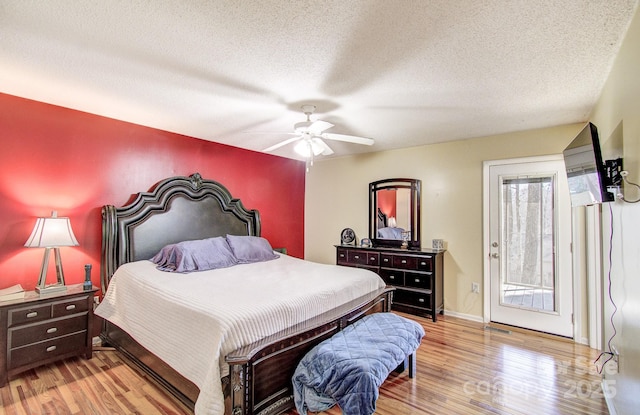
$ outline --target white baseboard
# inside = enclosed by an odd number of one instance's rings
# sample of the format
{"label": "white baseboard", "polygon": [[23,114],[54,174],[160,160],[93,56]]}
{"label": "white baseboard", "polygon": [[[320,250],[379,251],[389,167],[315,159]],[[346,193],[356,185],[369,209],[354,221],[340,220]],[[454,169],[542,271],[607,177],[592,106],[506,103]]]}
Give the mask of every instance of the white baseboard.
{"label": "white baseboard", "polygon": [[617,415],[617,413],[613,404],[612,400],[613,396],[612,397],[612,392],[608,387],[607,380],[603,378],[601,385],[601,389],[603,393],[605,400],[609,413],[609,415]]}
{"label": "white baseboard", "polygon": [[463,319],[477,322],[482,323],[484,322],[483,318],[479,316],[472,315],[461,313],[456,312],[448,310],[444,310],[445,315]]}

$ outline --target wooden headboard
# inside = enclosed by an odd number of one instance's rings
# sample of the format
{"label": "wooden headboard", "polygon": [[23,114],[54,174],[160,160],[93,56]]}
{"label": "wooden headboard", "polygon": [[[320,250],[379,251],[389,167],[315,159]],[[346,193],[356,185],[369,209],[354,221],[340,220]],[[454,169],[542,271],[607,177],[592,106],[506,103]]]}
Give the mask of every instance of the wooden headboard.
{"label": "wooden headboard", "polygon": [[188,177],[181,176],[165,179],[154,186],[151,191],[139,193],[133,202],[122,207],[107,205],[102,208],[102,235],[101,283],[103,292],[107,289],[110,278],[118,267],[124,263],[151,258],[165,245],[182,241],[209,238],[228,234],[260,236],[260,219],[258,210],[247,210],[238,199],[234,199],[226,188],[218,182],[203,179],[199,173],[195,173]]}

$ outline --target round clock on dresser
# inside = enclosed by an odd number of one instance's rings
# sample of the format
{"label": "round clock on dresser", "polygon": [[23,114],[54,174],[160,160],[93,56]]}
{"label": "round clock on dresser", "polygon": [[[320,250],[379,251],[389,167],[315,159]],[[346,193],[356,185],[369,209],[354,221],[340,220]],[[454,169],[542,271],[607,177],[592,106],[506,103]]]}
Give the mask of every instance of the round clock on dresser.
{"label": "round clock on dresser", "polygon": [[356,236],[354,231],[350,228],[346,228],[342,230],[341,235],[341,244],[344,245],[354,245],[355,247]]}

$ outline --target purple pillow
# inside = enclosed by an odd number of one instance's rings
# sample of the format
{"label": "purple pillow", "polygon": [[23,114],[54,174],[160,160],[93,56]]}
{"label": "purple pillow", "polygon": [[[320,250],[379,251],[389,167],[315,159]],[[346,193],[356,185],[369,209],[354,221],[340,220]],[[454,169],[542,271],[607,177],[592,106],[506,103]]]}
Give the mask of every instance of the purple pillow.
{"label": "purple pillow", "polygon": [[227,235],[226,238],[229,245],[238,263],[251,263],[272,260],[280,257],[276,254],[275,254],[269,242],[265,238],[253,236],[247,236]]}
{"label": "purple pillow", "polygon": [[227,241],[224,237],[216,237],[200,240],[185,241],[163,247],[151,260],[156,264],[158,269],[163,271],[184,273],[185,272],[199,271],[229,267],[238,264],[238,263]]}

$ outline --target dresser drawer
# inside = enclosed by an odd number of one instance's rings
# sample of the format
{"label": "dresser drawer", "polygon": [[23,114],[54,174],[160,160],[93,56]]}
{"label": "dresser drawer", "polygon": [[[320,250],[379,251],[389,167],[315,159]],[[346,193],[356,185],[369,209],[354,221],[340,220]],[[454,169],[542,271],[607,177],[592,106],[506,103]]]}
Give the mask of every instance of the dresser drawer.
{"label": "dresser drawer", "polygon": [[14,348],[41,341],[81,331],[87,329],[87,313],[68,318],[53,319],[44,322],[26,325],[20,327],[9,329],[8,334],[9,347]]}
{"label": "dresser drawer", "polygon": [[379,272],[380,277],[384,280],[386,284],[397,286],[404,286],[404,272],[399,270],[381,268]]}
{"label": "dresser drawer", "polygon": [[352,250],[348,250],[347,254],[347,258],[348,262],[352,264],[363,265],[368,265],[368,254],[366,251]]}
{"label": "dresser drawer", "polygon": [[9,310],[8,315],[8,327],[11,327],[23,324],[41,321],[51,318],[51,303],[45,303],[47,304],[35,305],[28,307],[18,308]]}
{"label": "dresser drawer", "polygon": [[434,261],[433,256],[429,255],[423,257],[417,258],[417,269],[420,271],[424,271],[433,272],[434,270],[434,264],[433,266]]}
{"label": "dresser drawer", "polygon": [[404,304],[420,308],[427,309],[431,309],[431,294],[421,292],[404,290],[396,290],[394,294],[394,301],[400,304]]}
{"label": "dresser drawer", "polygon": [[417,268],[417,260],[418,258],[410,256],[398,255],[393,255],[393,267],[398,268],[414,270],[418,269]]}
{"label": "dresser drawer", "polygon": [[83,350],[87,336],[86,329],[84,331],[64,336],[9,350],[7,361],[7,366],[9,370],[14,368],[62,355]]}
{"label": "dresser drawer", "polygon": [[343,248],[337,248],[337,264],[340,265],[344,265],[348,264],[348,250]]}
{"label": "dresser drawer", "polygon": [[432,286],[432,273],[426,273],[406,272],[404,282],[405,286],[413,287],[423,289],[431,290]]}

